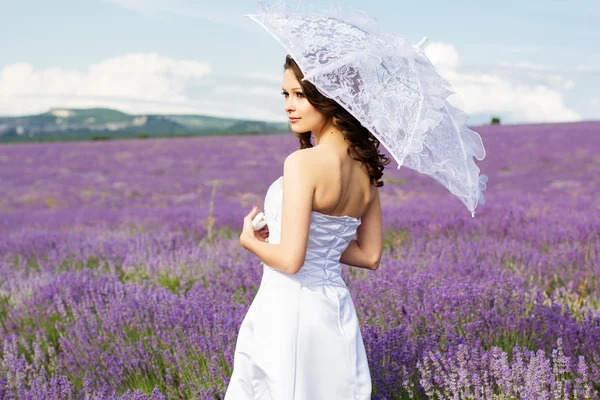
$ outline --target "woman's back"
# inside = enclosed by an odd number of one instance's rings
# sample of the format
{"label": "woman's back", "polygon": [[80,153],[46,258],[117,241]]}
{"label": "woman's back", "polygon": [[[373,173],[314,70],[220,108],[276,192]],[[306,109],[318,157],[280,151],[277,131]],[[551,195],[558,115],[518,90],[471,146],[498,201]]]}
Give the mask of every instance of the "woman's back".
{"label": "woman's back", "polygon": [[304,162],[306,173],[314,177],[314,193],[312,201],[312,210],[327,216],[345,216],[361,220],[355,234],[356,239],[350,242],[340,259],[342,263],[356,267],[377,269],[383,248],[383,231],[379,188],[371,184],[371,180],[366,165],[350,157],[347,153],[346,146],[321,144],[314,147],[302,150],[306,152]]}
{"label": "woman's back", "polygon": [[343,149],[338,149],[333,146],[322,145],[304,150],[312,153],[310,158],[312,162],[306,164],[316,172],[315,189],[312,209],[323,214],[335,216],[349,216],[355,218],[361,218],[374,198],[377,188],[371,185],[370,178],[366,166],[348,156]]}

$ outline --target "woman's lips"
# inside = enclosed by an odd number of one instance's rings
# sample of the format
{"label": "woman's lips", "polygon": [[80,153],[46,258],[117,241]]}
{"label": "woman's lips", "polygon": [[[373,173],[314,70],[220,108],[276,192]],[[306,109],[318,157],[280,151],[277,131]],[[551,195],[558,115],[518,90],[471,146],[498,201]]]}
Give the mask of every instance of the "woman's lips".
{"label": "woman's lips", "polygon": [[297,122],[300,118],[289,118],[290,122],[295,123],[293,122]]}

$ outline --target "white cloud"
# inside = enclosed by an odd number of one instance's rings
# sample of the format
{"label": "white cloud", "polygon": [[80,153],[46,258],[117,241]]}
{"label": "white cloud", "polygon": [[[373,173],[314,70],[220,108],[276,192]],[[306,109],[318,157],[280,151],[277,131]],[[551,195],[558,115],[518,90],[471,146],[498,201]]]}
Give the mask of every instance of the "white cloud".
{"label": "white cloud", "polygon": [[[545,85],[520,83],[503,76],[496,74],[477,72],[461,73],[458,69],[460,62],[457,50],[451,45],[440,43],[433,43],[425,48],[425,53],[435,66],[439,73],[448,80],[457,94],[447,98],[451,103],[462,108],[470,115],[480,113],[510,117],[511,120],[522,122],[557,122],[581,120],[581,116],[576,112],[565,105],[562,93],[557,89]],[[552,66],[523,62],[514,64],[504,63],[504,65],[534,71],[551,71],[556,69]],[[549,79],[556,84],[562,85],[567,89],[574,86],[574,82],[570,80],[563,83],[564,79],[561,75],[554,74]],[[461,103],[455,104],[457,97],[465,103],[463,108]]]}
{"label": "white cloud", "polygon": [[508,62],[501,62],[497,64],[503,67],[523,69],[529,70],[542,71],[552,71],[557,70],[557,67],[549,65],[542,64],[538,64],[527,62],[510,63]]}
{"label": "white cloud", "polygon": [[459,64],[459,58],[458,53],[453,45],[449,44],[441,43],[437,42],[433,42],[426,46],[424,51],[427,56],[430,60],[437,68],[448,69],[456,69]]}
{"label": "white cloud", "polygon": [[523,75],[534,80],[538,82],[542,82],[546,84],[559,91],[563,89],[569,90],[575,87],[575,81],[571,79],[567,79],[564,75],[554,73],[530,71],[526,71]]}
{"label": "white cloud", "polygon": [[[187,94],[189,89],[201,84],[206,84],[212,70],[209,63],[189,60],[177,60],[160,56],[154,53],[134,53],[111,58],[92,65],[85,71],[57,67],[38,69],[28,63],[23,62],[7,65],[0,69],[0,115],[25,115],[45,112],[54,107],[68,108],[109,107],[136,114],[151,113],[191,113],[227,117],[276,121],[282,121],[284,116],[261,106],[260,102],[238,104],[234,101],[225,101]],[[251,94],[262,96],[278,93],[276,88],[272,89],[255,86],[248,89],[240,88],[241,92],[249,90]]]}
{"label": "white cloud", "polygon": [[564,86],[563,87],[568,90],[569,90],[575,87],[575,82],[573,80],[569,79],[564,82]]}
{"label": "white cloud", "polygon": [[251,73],[246,73],[246,77],[251,79],[265,81],[277,85],[281,86],[283,78],[283,73],[277,75],[265,73],[259,73],[249,72]]}
{"label": "white cloud", "polygon": [[248,86],[232,86],[220,85],[215,87],[214,93],[219,94],[238,94],[246,96],[258,96],[276,98],[284,98],[280,95],[281,89],[276,86],[262,86],[258,85]]}
{"label": "white cloud", "polygon": [[600,65],[580,65],[575,68],[576,71],[592,72],[596,72],[600,71]]}
{"label": "white cloud", "polygon": [[0,70],[0,92],[6,96],[17,97],[24,95],[60,95],[114,97],[142,100],[184,101],[188,98],[184,94],[187,85],[203,78],[210,73],[211,69],[207,63],[198,61],[178,60],[162,57],[154,53],[136,53],[111,58],[90,66],[85,72],[57,67],[39,70],[27,63],[19,63],[8,65]]}

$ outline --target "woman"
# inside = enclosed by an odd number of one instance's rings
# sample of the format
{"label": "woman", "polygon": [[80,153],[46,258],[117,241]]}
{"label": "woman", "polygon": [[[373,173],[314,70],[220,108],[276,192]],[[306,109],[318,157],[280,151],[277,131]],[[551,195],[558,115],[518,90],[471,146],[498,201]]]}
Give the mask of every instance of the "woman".
{"label": "woman", "polygon": [[[253,231],[252,222],[258,211],[256,205],[245,218],[240,244],[263,260],[264,269],[260,287],[241,325],[235,349],[233,373],[224,400],[262,399],[277,400],[328,400],[371,399],[371,378],[356,311],[350,294],[340,274],[340,263],[376,271],[382,252],[382,227],[379,191],[382,170],[391,160],[378,152],[379,141],[339,104],[323,95],[308,81],[302,81],[303,73],[291,57],[287,56],[284,67],[283,92],[286,112],[291,122],[292,130],[300,139],[300,149],[289,155],[284,162],[283,175],[270,185],[265,198],[265,217],[267,225],[263,231]],[[317,145],[311,145],[311,132]]]}

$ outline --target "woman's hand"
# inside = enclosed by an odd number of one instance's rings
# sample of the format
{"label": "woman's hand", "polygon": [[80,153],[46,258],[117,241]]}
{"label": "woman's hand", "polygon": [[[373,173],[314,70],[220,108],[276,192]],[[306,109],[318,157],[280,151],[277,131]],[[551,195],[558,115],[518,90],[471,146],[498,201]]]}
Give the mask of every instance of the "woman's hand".
{"label": "woman's hand", "polygon": [[255,204],[250,213],[246,215],[244,219],[244,223],[241,235],[240,236],[240,243],[244,248],[248,249],[248,243],[253,240],[258,240],[264,242],[266,242],[269,235],[268,226],[269,225],[265,225],[261,230],[255,231],[253,227],[252,222],[254,218],[258,213],[258,209]]}

